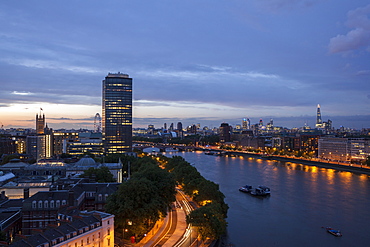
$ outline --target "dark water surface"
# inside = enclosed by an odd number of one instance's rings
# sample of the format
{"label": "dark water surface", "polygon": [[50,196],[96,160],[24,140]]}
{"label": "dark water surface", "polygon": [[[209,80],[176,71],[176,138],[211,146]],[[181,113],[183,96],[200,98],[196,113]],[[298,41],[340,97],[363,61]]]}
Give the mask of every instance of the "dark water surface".
{"label": "dark water surface", "polygon": [[[184,157],[189,163],[193,164],[204,177],[220,185],[220,189],[226,196],[226,202],[229,206],[228,219],[228,231],[230,243],[237,247],[250,246],[352,246],[358,247],[370,246],[370,176],[298,164],[250,158],[236,157],[222,157],[206,155],[202,152],[185,152],[181,153],[167,154],[169,156],[176,155]],[[264,198],[255,197],[238,191],[238,188],[247,184],[252,186],[265,185],[271,188],[271,196]],[[335,237],[325,231],[321,226],[329,226],[336,229],[340,229],[343,235],[342,237]]]}

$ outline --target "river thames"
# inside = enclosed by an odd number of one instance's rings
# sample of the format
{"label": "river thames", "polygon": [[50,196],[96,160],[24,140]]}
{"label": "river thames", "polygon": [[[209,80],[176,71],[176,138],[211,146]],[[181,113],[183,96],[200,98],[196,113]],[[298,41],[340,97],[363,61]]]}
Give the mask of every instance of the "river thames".
{"label": "river thames", "polygon": [[[220,189],[226,196],[225,201],[229,205],[228,218],[228,228],[229,244],[240,247],[249,246],[253,247],[284,246],[352,246],[357,247],[370,246],[370,176],[293,163],[242,157],[225,157],[206,155],[202,152],[183,152],[181,153],[165,154],[169,156],[175,155],[182,156],[187,161],[195,166],[204,177],[220,185]],[[265,197],[256,197],[240,192],[238,188],[247,184],[252,186],[265,185],[271,188],[271,196]],[[329,234],[321,227],[330,227],[341,230],[343,237],[337,237]]]}

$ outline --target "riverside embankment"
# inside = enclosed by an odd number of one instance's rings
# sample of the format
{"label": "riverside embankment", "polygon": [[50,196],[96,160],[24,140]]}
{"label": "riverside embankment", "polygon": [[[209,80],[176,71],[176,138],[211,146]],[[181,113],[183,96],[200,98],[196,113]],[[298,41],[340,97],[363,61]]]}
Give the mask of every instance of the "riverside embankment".
{"label": "riverside embankment", "polygon": [[[334,169],[342,171],[346,171],[370,175],[370,167],[363,166],[352,164],[348,164],[336,162],[327,161],[323,161],[316,159],[308,159],[291,157],[281,156],[277,156],[273,155],[264,157],[259,154],[252,153],[248,152],[236,151],[226,151],[227,155],[235,155],[239,156],[248,157],[258,158],[266,160],[273,160],[285,162],[289,162],[307,165],[311,166],[315,166],[330,169]],[[203,149],[204,152],[208,149]],[[217,150],[219,151],[223,151],[225,150]]]}
{"label": "riverside embankment", "polygon": [[[257,155],[235,153],[229,156],[206,155],[202,152],[195,151],[170,154],[181,156],[196,167],[199,172],[207,179],[219,184],[221,192],[226,196],[225,200],[229,207],[227,222],[228,226],[229,243],[236,247],[249,246],[326,246],[330,247],[347,246],[365,247],[369,245],[368,223],[370,219],[370,212],[368,208],[370,204],[370,175],[336,169],[332,164],[324,164],[316,162],[303,164],[303,160],[292,160],[280,161],[276,159],[267,160]],[[271,196],[265,197],[256,197],[240,192],[238,188],[246,185],[265,185],[271,188]],[[342,230],[343,238],[337,238],[327,233],[322,227],[328,226]]]}

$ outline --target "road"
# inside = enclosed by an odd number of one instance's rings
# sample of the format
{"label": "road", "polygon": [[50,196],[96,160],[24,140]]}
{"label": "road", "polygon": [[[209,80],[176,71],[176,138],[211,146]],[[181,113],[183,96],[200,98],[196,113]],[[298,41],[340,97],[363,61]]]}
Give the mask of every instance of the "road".
{"label": "road", "polygon": [[198,243],[197,234],[193,227],[186,225],[186,215],[190,213],[194,208],[189,201],[189,199],[181,190],[177,189],[176,200],[173,205],[166,219],[163,224],[158,230],[149,240],[145,240],[140,243],[136,244],[136,246],[155,247],[161,246],[164,247],[168,246],[169,247],[196,246],[200,246],[200,243]]}

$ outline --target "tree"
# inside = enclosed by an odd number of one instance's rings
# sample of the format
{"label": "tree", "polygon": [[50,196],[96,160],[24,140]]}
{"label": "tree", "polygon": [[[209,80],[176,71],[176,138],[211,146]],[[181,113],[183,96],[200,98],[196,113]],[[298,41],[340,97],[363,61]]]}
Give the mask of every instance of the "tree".
{"label": "tree", "polygon": [[187,222],[198,228],[199,232],[203,239],[207,237],[218,239],[226,230],[227,223],[225,219],[227,216],[228,206],[224,201],[225,196],[219,189],[219,185],[202,177],[195,167],[186,162],[182,157],[175,156],[169,160],[165,166],[166,169],[171,172],[178,183],[181,184],[185,193],[193,197],[194,201],[198,202],[202,207],[199,208],[191,212],[187,217]]}
{"label": "tree", "polygon": [[82,174],[81,177],[89,178],[94,179],[98,182],[100,183],[115,182],[115,179],[113,178],[113,174],[110,172],[108,167],[104,166],[103,166],[99,168],[95,168],[91,167]]}
{"label": "tree", "polygon": [[191,224],[198,229],[198,231],[202,239],[204,240],[208,237],[212,239],[219,239],[222,235],[226,233],[227,223],[224,217],[220,212],[222,211],[220,204],[216,203],[211,203],[197,209],[191,212],[186,218],[188,224]]}
{"label": "tree", "polygon": [[[135,159],[134,166],[137,171],[132,175],[131,179],[120,185],[118,191],[111,195],[108,199],[106,207],[106,211],[115,215],[115,222],[119,229],[128,229],[132,234],[141,235],[148,231],[160,217],[165,216],[170,205],[175,199],[175,181],[170,173],[163,169],[159,168],[155,162],[151,158],[149,159]],[[128,221],[133,224],[128,225]]]}
{"label": "tree", "polygon": [[365,162],[365,165],[370,166],[370,156],[368,156]]}
{"label": "tree", "polygon": [[144,179],[132,179],[120,185],[119,190],[108,198],[108,201],[106,207],[106,211],[115,215],[115,224],[122,229],[128,228],[128,222],[131,222],[129,229],[134,235],[141,235],[146,232],[148,226],[151,222],[155,222],[161,217],[159,209],[161,206],[157,196],[156,195],[156,190],[148,179],[142,178]]}
{"label": "tree", "polygon": [[175,187],[176,183],[172,175],[165,170],[162,169],[155,164],[151,163],[141,167],[138,172],[133,175],[132,179],[141,179],[146,178],[152,182],[152,186],[156,188],[162,207],[160,210],[163,215],[165,215],[172,202],[176,200],[175,196],[176,192]]}
{"label": "tree", "polygon": [[19,155],[15,154],[11,154],[9,155],[5,155],[2,159],[1,165],[6,164],[11,160],[14,159],[19,159],[20,157]]}

